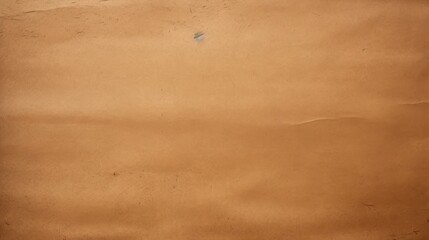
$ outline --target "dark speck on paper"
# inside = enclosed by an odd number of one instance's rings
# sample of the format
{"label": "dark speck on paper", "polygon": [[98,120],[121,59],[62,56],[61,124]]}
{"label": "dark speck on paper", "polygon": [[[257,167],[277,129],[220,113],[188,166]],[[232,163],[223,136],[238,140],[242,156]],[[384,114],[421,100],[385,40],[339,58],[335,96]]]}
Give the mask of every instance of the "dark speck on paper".
{"label": "dark speck on paper", "polygon": [[194,40],[198,41],[196,42],[201,42],[203,41],[205,37],[205,33],[203,32],[196,32],[194,35]]}

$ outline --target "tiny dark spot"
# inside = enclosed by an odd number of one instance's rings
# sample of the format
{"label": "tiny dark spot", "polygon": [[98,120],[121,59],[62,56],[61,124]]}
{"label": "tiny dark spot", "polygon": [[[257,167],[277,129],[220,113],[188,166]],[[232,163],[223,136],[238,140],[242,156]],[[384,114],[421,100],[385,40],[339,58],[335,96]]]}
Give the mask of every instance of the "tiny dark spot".
{"label": "tiny dark spot", "polygon": [[5,220],[5,224],[9,226],[10,226],[10,223],[6,221]]}
{"label": "tiny dark spot", "polygon": [[360,203],[364,206],[370,208],[375,207],[375,205],[374,204],[364,203]]}
{"label": "tiny dark spot", "polygon": [[194,40],[195,40],[199,42],[203,41],[204,39],[204,34],[206,33],[202,32],[198,32],[194,33]]}
{"label": "tiny dark spot", "polygon": [[118,176],[119,174],[120,173],[114,172],[113,171],[113,176]]}

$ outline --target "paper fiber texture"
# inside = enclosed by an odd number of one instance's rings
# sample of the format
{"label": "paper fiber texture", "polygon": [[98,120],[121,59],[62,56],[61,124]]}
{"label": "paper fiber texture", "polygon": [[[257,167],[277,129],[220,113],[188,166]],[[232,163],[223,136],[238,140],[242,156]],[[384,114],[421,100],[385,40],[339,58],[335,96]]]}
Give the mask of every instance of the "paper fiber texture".
{"label": "paper fiber texture", "polygon": [[102,0],[0,0],[0,240],[7,240],[170,240],[321,240],[330,239],[353,240],[429,240],[429,2],[425,0],[179,0],[138,1]]}

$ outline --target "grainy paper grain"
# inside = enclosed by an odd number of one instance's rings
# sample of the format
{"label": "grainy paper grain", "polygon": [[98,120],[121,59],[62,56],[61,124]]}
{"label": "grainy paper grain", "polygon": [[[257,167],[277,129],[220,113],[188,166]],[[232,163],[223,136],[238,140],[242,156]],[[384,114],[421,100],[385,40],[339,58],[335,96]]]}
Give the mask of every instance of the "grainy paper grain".
{"label": "grainy paper grain", "polygon": [[429,2],[425,0],[202,0],[121,1],[117,0],[0,0],[0,240],[7,240],[255,240],[429,240]]}

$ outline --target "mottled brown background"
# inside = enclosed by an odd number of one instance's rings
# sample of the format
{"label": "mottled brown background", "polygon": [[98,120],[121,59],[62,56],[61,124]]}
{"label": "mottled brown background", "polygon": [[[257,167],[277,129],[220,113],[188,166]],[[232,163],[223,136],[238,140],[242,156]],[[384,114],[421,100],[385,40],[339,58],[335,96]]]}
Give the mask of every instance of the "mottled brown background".
{"label": "mottled brown background", "polygon": [[[0,0],[0,240],[98,239],[115,240],[281,240],[326,240],[429,240],[429,1],[425,0],[167,0],[150,1],[139,0]],[[197,43],[192,36],[199,31],[205,32],[205,40]]]}

